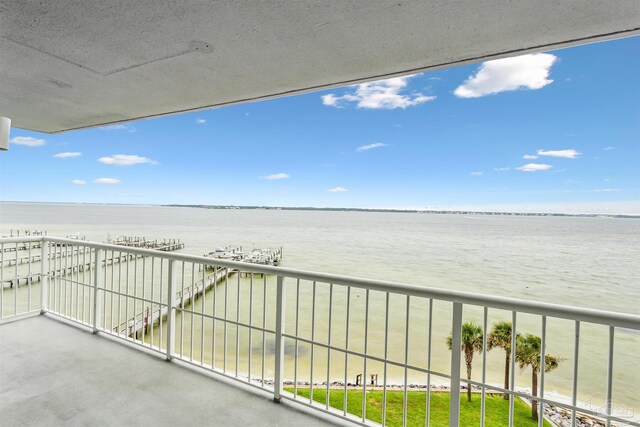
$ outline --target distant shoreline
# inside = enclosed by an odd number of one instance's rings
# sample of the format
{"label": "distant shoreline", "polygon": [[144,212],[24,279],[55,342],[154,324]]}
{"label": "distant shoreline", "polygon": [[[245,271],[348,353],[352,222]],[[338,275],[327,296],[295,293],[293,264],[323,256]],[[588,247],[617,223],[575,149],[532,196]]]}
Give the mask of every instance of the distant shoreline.
{"label": "distant shoreline", "polygon": [[238,205],[214,205],[192,204],[150,204],[104,203],[62,202],[13,201],[0,200],[0,203],[31,204],[76,205],[107,206],[121,206],[132,207],[136,206],[155,207],[172,207],[229,210],[278,210],[301,211],[352,212],[379,213],[397,213],[469,215],[500,216],[522,216],[545,217],[576,217],[595,218],[640,219],[640,214],[581,213],[541,212],[499,211],[458,210],[426,209],[361,208],[349,207],[342,208],[336,207],[320,207],[302,206],[298,207],[282,206]]}
{"label": "distant shoreline", "polygon": [[622,214],[571,213],[518,212],[488,211],[453,210],[409,209],[358,208],[309,207],[284,207],[262,206],[230,205],[195,205],[173,204],[160,205],[162,206],[171,207],[214,209],[245,210],[287,210],[300,211],[359,212],[386,213],[408,213],[431,214],[481,215],[494,216],[545,216],[568,217],[594,217],[623,218],[640,219],[640,215]]}

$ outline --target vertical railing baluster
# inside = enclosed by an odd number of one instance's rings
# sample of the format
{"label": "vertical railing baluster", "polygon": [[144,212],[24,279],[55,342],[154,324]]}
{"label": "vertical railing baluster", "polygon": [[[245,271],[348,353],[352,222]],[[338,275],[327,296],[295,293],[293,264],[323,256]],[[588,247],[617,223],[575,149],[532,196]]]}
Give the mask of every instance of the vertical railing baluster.
{"label": "vertical railing baluster", "polygon": [[[28,242],[28,270],[27,274],[28,294],[28,305],[27,309],[29,313],[32,309],[32,272],[31,268],[32,260],[32,242]],[[4,286],[1,282],[0,285]]]}
{"label": "vertical railing baluster", "polygon": [[331,342],[332,314],[333,294],[333,284],[330,284],[329,299],[328,327],[327,355],[327,367],[326,386],[326,390],[325,409],[328,410],[329,409],[330,389],[330,376],[331,348],[330,350]]}
{"label": "vertical railing baluster", "polygon": [[[387,387],[387,376],[388,366],[387,362],[388,358],[388,341],[389,319],[389,308],[390,296],[389,292],[386,292],[385,314],[384,353],[383,383],[382,413],[382,424],[385,425],[386,421]],[[366,378],[364,378],[365,388],[366,386]],[[365,407],[366,410],[366,404]]]}
{"label": "vertical railing baluster", "polygon": [[[17,301],[18,290],[20,283],[20,281],[18,271],[19,271],[18,266],[18,244],[16,241],[15,250],[15,277],[16,279],[14,287],[14,310],[13,312],[14,316],[18,314],[18,306]],[[2,286],[4,286],[3,283]]]}
{"label": "vertical railing baluster", "polygon": [[285,291],[284,278],[283,276],[277,276],[276,303],[275,334],[275,344],[274,397],[274,401],[280,402],[281,393],[283,385],[284,363],[284,341],[283,337],[284,329]]}
{"label": "vertical railing baluster", "polygon": [[166,322],[167,332],[166,357],[167,360],[171,360],[175,345],[175,320],[176,316],[175,309],[175,294],[174,290],[175,282],[174,272],[176,260],[170,259],[168,261],[167,284],[167,318]]}
{"label": "vertical railing baluster", "polygon": [[42,240],[41,243],[41,270],[40,274],[41,296],[41,313],[43,314],[48,310],[48,306],[49,296],[48,294],[49,288],[49,242]]}
{"label": "vertical railing baluster", "polygon": [[[82,283],[86,286],[82,286],[82,300],[83,304],[81,310],[81,316],[84,323],[90,324],[93,318],[92,307],[90,303],[88,307],[86,307],[87,301],[86,295],[91,293],[91,287],[93,287],[93,274],[92,259],[93,253],[91,248],[85,247],[82,254],[83,256],[82,262],[83,264]],[[87,252],[89,252],[89,261],[87,264]]]}
{"label": "vertical railing baluster", "polygon": [[[516,311],[512,311],[512,326],[511,347],[510,370],[510,379],[509,390],[511,391],[515,390],[515,362],[516,356],[517,334],[517,316]],[[513,393],[509,393],[509,427],[513,427],[514,419],[514,414],[515,396]]]}
{"label": "vertical railing baluster", "polygon": [[262,355],[261,378],[261,384],[263,388],[265,384],[266,345],[266,322],[267,318],[266,314],[267,294],[267,275],[263,273],[263,313],[262,324],[263,328],[262,339]]}
{"label": "vertical railing baluster", "polygon": [[226,373],[227,369],[227,339],[228,319],[229,321],[228,312],[228,295],[229,291],[228,280],[230,271],[227,267],[226,271],[225,280],[224,309],[224,324],[223,347],[223,372]]}
{"label": "vertical railing baluster", "polygon": [[[612,397],[613,375],[614,346],[615,335],[615,329],[612,325],[609,328],[609,338],[608,359],[607,378],[606,401],[606,415],[609,416],[612,414]],[[611,420],[607,417],[606,423],[606,427],[611,427]]]}
{"label": "vertical railing baluster", "polygon": [[179,303],[180,311],[180,318],[181,322],[180,329],[180,347],[179,353],[181,358],[183,357],[184,347],[184,335],[185,313],[184,309],[185,301],[185,294],[184,290],[185,280],[185,263],[186,262],[182,261],[181,278],[180,305]]}
{"label": "vertical railing baluster", "polygon": [[99,287],[100,267],[102,260],[102,249],[96,249],[94,253],[95,258],[94,262],[95,266],[93,273],[93,297],[94,295],[93,304],[93,334],[99,333],[98,332],[100,325],[99,326],[100,313],[102,309],[101,304],[101,299],[99,291]]}
{"label": "vertical railing baluster", "polygon": [[[365,299],[365,312],[364,349],[363,372],[363,378],[362,376],[363,384],[362,411],[362,423],[366,422],[366,385],[367,363],[368,341],[368,332],[369,310],[369,306],[370,290],[366,288]],[[383,411],[383,426],[384,424],[384,409]],[[386,361],[386,355],[385,358]]]}
{"label": "vertical railing baluster", "polygon": [[[204,344],[205,328],[205,323],[204,319],[206,303],[206,286],[207,288],[206,279],[206,266],[201,264],[202,272],[202,292],[201,311],[200,316],[201,320],[201,324],[200,357],[200,364],[202,365],[204,364],[205,342]],[[251,347],[249,345],[249,350]]]}
{"label": "vertical railing baluster", "polygon": [[[127,260],[125,270],[125,317],[124,321],[125,325],[125,337],[128,338],[129,334],[129,318],[130,320],[129,313],[129,275],[130,253],[126,253],[126,258]],[[135,307],[134,310],[135,312]]]}
{"label": "vertical railing baluster", "polygon": [[[80,291],[79,293],[80,287],[80,246],[77,247],[76,258],[76,269],[77,267],[76,274],[76,307],[75,316],[77,320],[83,321],[85,319],[82,319],[79,313],[79,299]],[[82,288],[84,289],[84,285]],[[84,265],[83,268],[84,270]]]}
{"label": "vertical railing baluster", "polygon": [[252,347],[253,325],[253,288],[254,272],[252,271],[250,276],[249,305],[249,329],[248,346],[249,350],[248,359],[248,381],[251,382],[252,355],[253,351],[252,352],[253,345]]}
{"label": "vertical railing baluster", "polygon": [[[197,294],[196,284],[195,277],[195,264],[191,263],[192,267],[191,272],[191,311],[190,316],[191,320],[190,325],[190,358],[189,356],[190,361],[193,361],[194,343],[194,337],[195,305],[195,301]],[[203,284],[204,287],[204,281]]]}
{"label": "vertical railing baluster", "polygon": [[[138,255],[134,253],[134,261],[133,284],[133,293],[134,291],[133,300],[133,331],[132,337],[135,342],[137,338],[137,323],[138,313],[137,308],[140,301],[138,297],[137,289],[138,285],[137,276],[137,271]],[[144,305],[142,305],[141,310],[141,319],[142,330],[144,327]],[[144,297],[143,295],[142,299],[143,301]],[[142,340],[140,344],[143,344]]]}
{"label": "vertical railing baluster", "polygon": [[59,314],[62,314],[61,305],[61,297],[62,293],[61,289],[60,276],[59,274],[62,270],[62,245],[56,244],[54,249],[56,253],[54,258],[54,262],[53,279],[54,284],[53,301],[55,309],[54,311]]}
{"label": "vertical railing baluster", "polygon": [[405,338],[405,346],[404,350],[405,354],[404,360],[404,364],[403,405],[403,427],[406,427],[407,423],[407,401],[408,397],[407,394],[408,372],[408,362],[409,342],[410,308],[410,295],[406,295],[406,300]]}
{"label": "vertical railing baluster", "polygon": [[463,308],[462,303],[453,302],[452,329],[451,373],[450,384],[450,404],[449,425],[452,427],[459,426],[460,408],[460,381],[461,347],[462,316]]}
{"label": "vertical railing baluster", "polygon": [[481,402],[481,414],[480,423],[481,427],[484,427],[485,423],[486,396],[486,377],[487,353],[486,354],[487,347],[487,337],[488,315],[488,308],[485,306],[483,309],[483,333],[482,356],[482,379]]}
{"label": "vertical railing baluster", "polygon": [[218,280],[217,273],[219,270],[217,266],[213,265],[214,283],[213,288],[212,307],[213,305],[212,314],[212,352],[211,365],[213,370],[215,367],[216,343],[216,326],[217,304],[217,286]]}
{"label": "vertical railing baluster", "polygon": [[[544,405],[543,401],[545,392],[544,394],[545,369],[540,369],[540,399],[538,409],[538,427],[544,427]],[[542,318],[541,337],[541,351],[540,366],[543,367],[545,366],[546,352],[546,324],[547,318],[543,314]]]}
{"label": "vertical railing baluster", "polygon": [[347,412],[347,400],[348,395],[347,391],[348,375],[348,361],[349,339],[350,308],[350,304],[351,286],[347,286],[347,291],[346,315],[345,326],[345,332],[346,330],[345,339],[344,372],[344,385],[343,408],[343,415],[346,416]]}
{"label": "vertical railing baluster", "polygon": [[240,327],[240,296],[241,276],[241,272],[238,268],[237,286],[236,293],[236,325],[235,354],[235,377],[238,378],[239,364],[239,347],[240,341],[239,343]]}
{"label": "vertical railing baluster", "polygon": [[[115,273],[115,252],[112,248],[111,252],[110,267],[110,303],[109,327],[109,331],[111,334],[114,330],[113,326],[114,322],[114,309],[115,287],[114,281]],[[105,278],[106,276],[107,264],[107,260],[105,260]],[[106,327],[106,323],[104,323],[102,327]]]}
{"label": "vertical railing baluster", "polygon": [[[142,324],[141,337],[141,344],[144,345],[145,343],[145,336],[147,327],[153,328],[152,321],[150,326],[148,326],[150,321],[149,316],[146,311],[146,305],[147,305],[145,293],[146,266],[146,265],[146,256],[142,258],[142,279],[141,277],[142,284],[141,288],[142,300],[142,316],[141,320]],[[153,307],[151,304],[150,311],[151,311]],[[153,344],[151,341],[151,346]],[[151,314],[152,318],[152,313],[148,313]]]}
{"label": "vertical railing baluster", "polygon": [[[163,295],[164,272],[163,274],[164,266],[164,260],[161,258],[159,258],[160,270],[159,291],[158,295],[159,301],[159,337],[158,349],[160,349],[163,341],[163,330],[166,326],[166,322],[163,328],[163,320],[162,307]],[[169,299],[172,299],[167,297],[167,319],[170,311],[169,306]],[[155,262],[156,257],[153,257],[153,262]]]}
{"label": "vertical railing baluster", "polygon": [[295,334],[296,338],[295,343],[294,371],[294,399],[298,397],[297,383],[298,365],[299,341],[298,343],[299,333],[299,313],[300,281],[299,277],[296,282],[296,301],[295,324]]}
{"label": "vertical railing baluster", "polygon": [[116,330],[118,335],[122,334],[121,333],[121,322],[122,288],[122,251],[119,251],[118,266],[118,294],[117,317],[117,325]]}
{"label": "vertical railing baluster", "polygon": [[433,303],[433,299],[431,297],[429,300],[428,333],[428,340],[427,363],[427,371],[428,369],[427,378],[426,407],[426,414],[425,427],[429,427],[430,423],[430,412],[431,378],[431,366],[432,344]]}
{"label": "vertical railing baluster", "polygon": [[313,394],[314,390],[313,385],[314,361],[314,353],[315,331],[315,315],[316,287],[316,283],[317,282],[313,281],[312,292],[312,306],[311,339],[310,362],[310,380],[309,399],[310,403],[313,403]]}
{"label": "vertical railing baluster", "polygon": [[[151,316],[149,329],[150,333],[149,341],[151,347],[153,347],[154,341],[153,315],[154,305],[154,289],[155,285],[154,281],[155,265],[155,256],[150,259],[151,268],[150,275],[151,280],[150,281],[150,316]],[[162,301],[162,297],[160,297],[160,304],[158,304],[159,316],[159,320],[158,324],[161,329],[162,308],[161,303]],[[161,341],[159,341],[158,348],[159,350],[161,346]]]}
{"label": "vertical railing baluster", "polygon": [[[575,329],[574,352],[573,377],[572,386],[572,407],[571,423],[572,427],[576,426],[576,412],[577,398],[578,376],[579,347],[580,335],[580,321],[575,321]],[[540,367],[544,370],[544,365]]]}

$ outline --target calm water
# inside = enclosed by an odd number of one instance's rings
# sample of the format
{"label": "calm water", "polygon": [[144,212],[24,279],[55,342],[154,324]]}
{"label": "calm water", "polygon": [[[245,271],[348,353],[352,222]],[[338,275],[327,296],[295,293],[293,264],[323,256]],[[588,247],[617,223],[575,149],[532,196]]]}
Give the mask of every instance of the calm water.
{"label": "calm water", "polygon": [[[58,237],[80,232],[90,240],[105,241],[108,235],[133,235],[151,238],[179,238],[187,244],[184,252],[200,255],[220,246],[239,243],[248,247],[285,246],[282,266],[504,296],[640,314],[640,268],[640,219],[438,215],[385,213],[281,211],[265,210],[216,210],[158,207],[1,203],[0,208],[0,235],[7,234],[10,229],[42,229]],[[583,324],[580,356],[579,399],[599,405],[606,389],[607,329]],[[640,378],[640,335],[629,331],[619,331],[616,343],[614,393],[615,402],[640,414],[640,402],[636,391]],[[548,351],[565,359],[561,367],[546,376],[546,391],[566,396],[571,390],[573,355],[573,322],[549,320]],[[449,356],[444,341],[450,329],[450,304],[435,305],[433,368],[447,373]],[[391,300],[390,348],[404,350],[404,298]],[[411,327],[417,335],[423,332],[426,319],[428,307],[418,301],[411,308]],[[489,352],[488,379],[501,385],[503,352]],[[540,318],[524,315],[518,318],[519,332],[540,333]],[[422,340],[418,337],[410,350],[410,358],[421,359],[427,352]],[[344,378],[344,366],[332,357],[331,381]],[[518,370],[516,387],[530,387],[530,372]],[[482,311],[465,309],[465,320],[481,321]],[[355,332],[362,324],[356,304],[351,322]],[[509,313],[490,310],[490,321],[509,318]],[[383,301],[372,301],[372,309],[384,318]],[[402,383],[402,372],[389,371],[391,382]],[[363,368],[349,361],[349,377],[354,376]],[[340,295],[336,295],[336,319],[341,318],[340,307]],[[301,358],[299,370],[308,369],[309,360]],[[326,327],[319,323],[315,334],[326,334]],[[316,363],[321,364],[326,355],[316,354]],[[309,288],[301,291],[305,302],[309,296]],[[421,381],[420,375],[410,376],[410,380]],[[473,376],[480,379],[479,366]]]}

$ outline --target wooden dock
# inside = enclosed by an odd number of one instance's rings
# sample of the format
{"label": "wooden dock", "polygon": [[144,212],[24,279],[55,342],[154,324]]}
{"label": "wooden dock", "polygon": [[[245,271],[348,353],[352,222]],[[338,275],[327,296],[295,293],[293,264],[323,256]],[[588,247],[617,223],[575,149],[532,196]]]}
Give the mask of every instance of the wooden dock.
{"label": "wooden dock", "polygon": [[[128,319],[116,326],[113,330],[118,334],[125,334],[129,337],[139,338],[143,330],[147,333],[150,326],[157,322],[159,324],[161,319],[165,319],[168,312],[168,307],[155,304],[150,307],[146,307],[142,313],[137,314],[132,318]],[[221,268],[216,268],[213,273],[184,289],[177,292],[175,297],[174,306],[179,307],[190,303],[201,295],[207,290],[219,283],[224,281],[233,274],[237,273],[237,270],[233,270]],[[167,303],[166,298],[163,303]]]}
{"label": "wooden dock", "polygon": [[[28,255],[19,256],[5,257],[0,264],[1,267],[6,267],[14,265],[18,265],[33,262],[37,262],[41,261],[41,254],[37,253],[30,256]],[[81,248],[72,248],[71,250],[61,251],[56,251],[50,252],[49,257],[50,259],[54,259],[68,257],[72,258],[86,253],[89,255],[93,253],[93,250],[85,247]]]}
{"label": "wooden dock", "polygon": [[183,249],[186,246],[178,239],[164,239],[161,241],[156,239],[154,240],[148,240],[144,237],[130,236],[119,236],[114,239],[108,239],[107,243],[121,246],[130,247],[149,249],[167,252]]}
{"label": "wooden dock", "polygon": [[[91,258],[87,261],[84,256],[85,253],[91,255],[94,249],[86,247],[74,247],[70,244],[64,243],[54,243],[55,250],[51,250],[49,256],[50,260],[69,258],[77,263],[68,267],[61,267],[50,271],[46,274],[51,277],[62,277],[74,273],[92,270]],[[121,236],[114,239],[108,238],[106,242],[120,246],[149,249],[167,252],[183,249],[185,245],[178,239],[149,240],[143,237],[127,236]],[[41,254],[18,254],[19,251],[27,252],[31,249],[41,248],[42,242],[32,242],[30,246],[26,243],[13,244],[2,248],[1,252],[14,252],[15,256],[4,257],[4,255],[0,256],[0,268],[41,261]],[[11,288],[36,282],[40,282],[42,278],[40,272],[34,273],[2,280],[2,286]],[[112,251],[113,256],[102,261],[102,265],[106,266],[144,257],[144,255],[130,254],[121,254],[117,255]],[[44,236],[46,232],[38,231],[28,232],[23,232],[23,236]],[[82,246],[82,240],[79,239],[78,245]],[[20,237],[20,232],[16,230],[16,235]],[[82,261],[78,258],[82,256]]]}
{"label": "wooden dock", "polygon": [[[26,243],[22,242],[17,244],[10,244],[4,245],[0,248],[0,252],[15,252],[23,250],[33,249],[37,249],[41,248],[42,244],[41,242],[31,242],[30,245]],[[48,235],[46,231],[34,230],[25,230],[23,231],[10,229],[10,235],[6,236],[2,236],[3,238],[26,237],[40,237]]]}
{"label": "wooden dock", "polygon": [[264,265],[272,265],[277,266],[282,259],[283,251],[282,247],[270,247],[265,249],[253,248],[250,253],[245,254],[242,246],[228,246],[224,248],[217,248],[213,251],[204,255],[206,257],[223,260],[238,261]]}
{"label": "wooden dock", "polygon": [[[91,270],[93,263],[89,262],[85,263],[73,265],[68,267],[62,267],[54,269],[48,272],[46,276],[53,277],[61,277],[80,272],[89,271]],[[2,286],[6,288],[6,284],[9,284],[9,288],[17,287],[23,285],[28,285],[29,283],[40,282],[42,278],[41,273],[37,272],[30,275],[21,276],[8,279],[3,279]],[[102,261],[102,266],[106,266],[129,261],[138,258],[144,257],[143,255],[131,254],[124,254],[108,258]]]}
{"label": "wooden dock", "polygon": [[21,251],[26,251],[30,249],[28,248],[35,249],[39,249],[43,246],[41,242],[31,242],[30,245],[26,243],[10,244],[5,244],[0,250],[0,252],[5,252],[3,253]]}

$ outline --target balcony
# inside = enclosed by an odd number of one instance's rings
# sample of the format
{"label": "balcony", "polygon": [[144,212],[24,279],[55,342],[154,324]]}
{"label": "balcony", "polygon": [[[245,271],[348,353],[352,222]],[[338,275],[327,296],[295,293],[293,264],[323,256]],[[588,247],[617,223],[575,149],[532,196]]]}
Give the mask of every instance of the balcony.
{"label": "balcony", "polygon": [[[605,425],[640,425],[633,413],[616,408],[618,348],[640,331],[640,316],[356,278],[46,236],[0,239],[0,342],[0,411],[8,424],[85,424],[162,423],[244,425],[323,425],[329,422],[351,425],[413,425],[416,417],[415,395],[421,398],[419,425],[436,425],[443,413],[446,425],[469,425],[464,393],[467,382],[473,386],[479,425],[488,424],[491,398],[506,394],[504,425],[519,425],[518,411],[525,401],[538,403],[538,425],[549,425],[550,409],[566,413],[568,425],[578,425],[584,417],[597,417]],[[463,321],[476,318],[486,332],[495,316],[508,319],[516,332],[527,332],[535,324],[540,335],[540,365],[546,364],[547,343],[558,339],[557,323],[565,326],[562,335],[570,335],[573,353],[561,355],[573,373],[570,395],[560,399],[548,389],[554,374],[541,370],[534,397],[516,382],[516,334],[512,334],[508,388],[498,385],[487,376],[488,357],[487,334],[483,334],[471,381],[466,379],[463,353],[451,350],[444,368],[431,355],[446,346],[435,331],[451,331],[451,349],[461,348]],[[601,401],[585,404],[579,395],[580,355],[596,337],[606,337],[606,378]],[[450,390],[449,407],[435,409],[433,396],[442,388]],[[350,398],[358,395],[356,407]]]}

